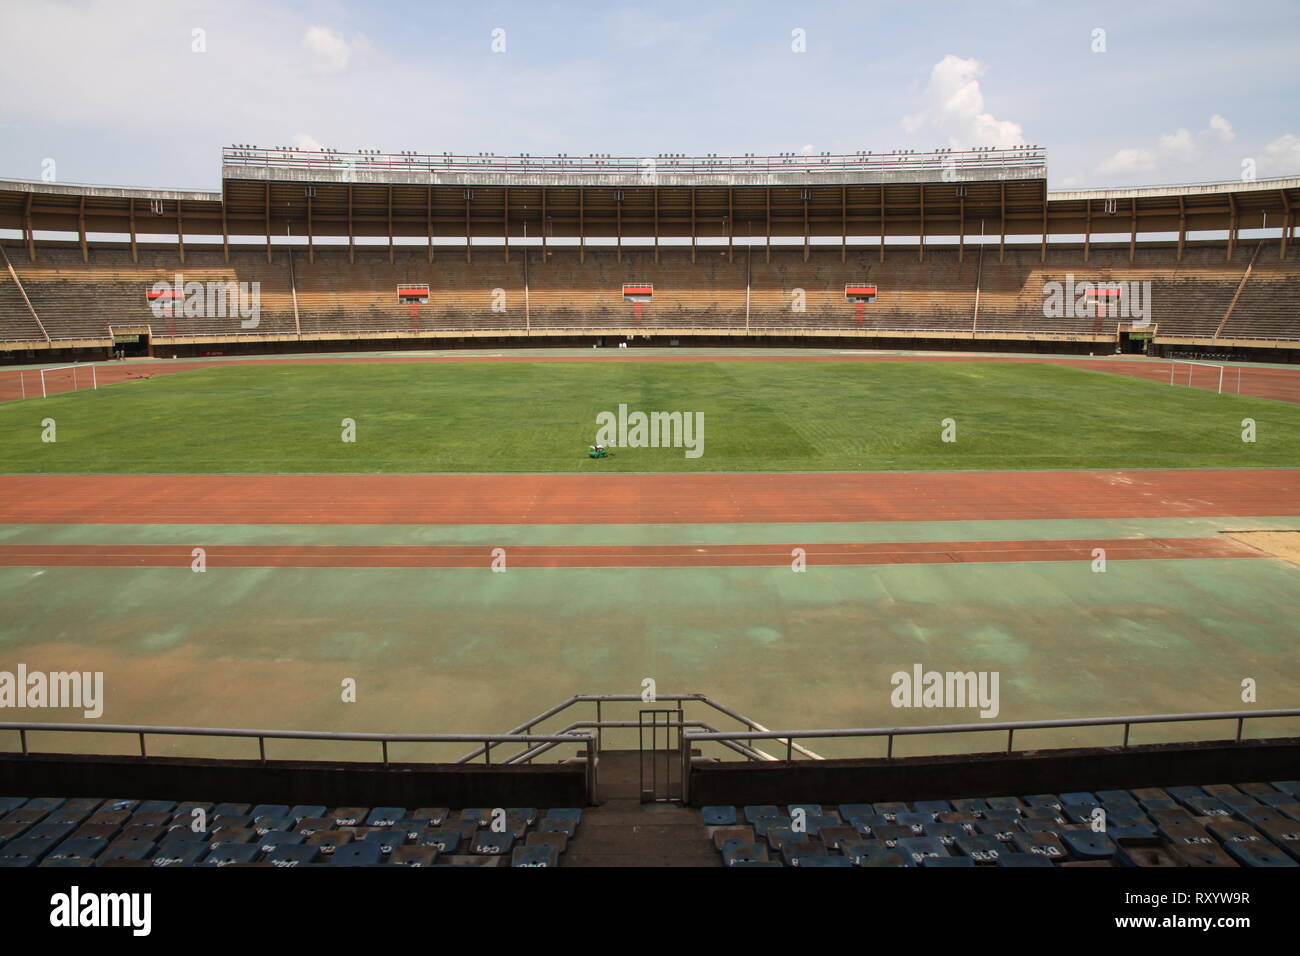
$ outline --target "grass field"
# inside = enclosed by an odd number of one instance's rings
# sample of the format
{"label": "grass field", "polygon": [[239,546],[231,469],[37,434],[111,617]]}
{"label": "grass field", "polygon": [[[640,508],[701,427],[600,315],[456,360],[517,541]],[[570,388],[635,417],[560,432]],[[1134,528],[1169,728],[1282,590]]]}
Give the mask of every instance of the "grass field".
{"label": "grass field", "polygon": [[[231,365],[0,406],[0,471],[12,473],[328,473],[800,471],[1220,467],[1300,466],[1300,406],[1046,364],[944,363],[513,363],[427,364]],[[595,462],[585,456],[600,414],[622,404],[631,410],[701,412],[705,422],[703,456],[691,459],[679,448],[622,448],[610,459]],[[1242,442],[1242,419],[1256,421],[1257,442]],[[56,422],[57,441],[41,441],[45,417]],[[342,442],[342,421],[356,421],[356,442]],[[941,441],[942,421],[956,422],[956,442]]]}

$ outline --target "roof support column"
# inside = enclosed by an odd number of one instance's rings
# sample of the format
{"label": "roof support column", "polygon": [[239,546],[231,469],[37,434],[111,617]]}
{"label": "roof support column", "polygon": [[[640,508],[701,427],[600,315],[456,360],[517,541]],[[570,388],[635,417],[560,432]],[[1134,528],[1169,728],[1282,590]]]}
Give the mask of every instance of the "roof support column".
{"label": "roof support column", "polygon": [[842,223],[841,262],[846,262],[847,236],[847,187],[842,185],[841,194],[841,213]]}
{"label": "roof support column", "polygon": [[621,263],[621,221],[622,199],[622,190],[617,190],[615,196],[616,218],[616,261]]}
{"label": "roof support column", "polygon": [[309,263],[314,263],[314,234],[313,211],[314,190],[308,193],[307,198],[307,233],[309,253]]}
{"label": "roof support column", "polygon": [[1181,262],[1183,258],[1186,238],[1186,212],[1185,197],[1180,195],[1179,198],[1179,233],[1177,251],[1177,261]]}
{"label": "roof support column", "polygon": [[1238,234],[1238,209],[1234,193],[1228,193],[1228,197],[1231,211],[1230,216],[1230,229],[1227,247],[1227,260],[1231,261]]}
{"label": "roof support column", "polygon": [[272,262],[271,224],[270,215],[270,183],[266,182],[264,192],[264,210],[266,241],[266,256],[268,264]]}
{"label": "roof support column", "polygon": [[464,196],[464,207],[465,211],[464,218],[465,246],[466,262],[468,264],[472,263],[472,229],[470,203],[471,203],[471,194],[470,190],[465,190],[463,194]]}
{"label": "roof support column", "polygon": [[1000,185],[1000,233],[999,262],[1004,261],[1005,242],[1006,232],[1006,187],[1004,181]]}
{"label": "roof support column", "polygon": [[1280,190],[1279,192],[1286,214],[1281,240],[1280,251],[1280,258],[1285,258],[1287,250],[1288,243],[1294,228],[1294,222],[1295,212],[1287,195],[1284,190]]}
{"label": "roof support column", "polygon": [[389,258],[390,264],[394,264],[393,205],[393,189],[391,185],[387,188],[387,221],[388,243]]}
{"label": "roof support column", "polygon": [[1136,240],[1138,229],[1138,221],[1137,214],[1136,197],[1131,198],[1131,230],[1129,252],[1129,259],[1130,263],[1134,262],[1136,245]]}
{"label": "roof support column", "polygon": [[885,260],[886,213],[885,196],[885,186],[882,182],[880,186],[879,249],[879,256],[882,264]]}
{"label": "roof support column", "polygon": [[771,225],[771,188],[765,189],[766,197],[765,254],[767,263],[771,263],[771,240],[772,236]]}
{"label": "roof support column", "polygon": [[[138,262],[136,216],[135,211],[135,198],[130,198],[129,203],[129,230],[132,263]],[[226,236],[226,226],[224,196],[223,195],[222,210],[222,220],[223,250],[227,250],[226,255],[226,261],[228,261],[228,242]]]}
{"label": "roof support column", "polygon": [[503,207],[503,243],[504,261],[509,264],[509,187],[504,188]]}
{"label": "roof support column", "polygon": [[431,186],[426,189],[426,223],[427,245],[427,254],[428,262],[433,263],[433,224],[432,199],[433,187]]}
{"label": "roof support column", "polygon": [[1046,198],[1044,195],[1043,204],[1042,229],[1042,241],[1040,253],[1040,262],[1045,263],[1046,259],[1046,252],[1048,229],[1048,208]]}
{"label": "roof support column", "polygon": [[728,191],[727,241],[728,239],[728,263],[734,262],[734,189],[729,186]]}
{"label": "roof support column", "polygon": [[925,243],[925,188],[923,184],[920,186],[919,199],[919,211],[920,219],[918,241],[918,263],[923,262]]}
{"label": "roof support column", "polygon": [[659,194],[657,185],[654,189],[654,214],[653,227],[654,259],[655,263],[659,263]]}
{"label": "roof support column", "polygon": [[810,234],[809,203],[810,191],[805,189],[803,192],[803,208],[804,230],[803,257],[803,261],[807,262],[809,258]]}
{"label": "roof support column", "polygon": [[176,203],[178,254],[180,263],[184,266],[185,260],[185,253],[183,223],[183,213],[181,201],[178,199]]}
{"label": "roof support column", "polygon": [[1085,235],[1084,258],[1085,263],[1089,261],[1090,253],[1090,245],[1092,218],[1092,199],[1087,199],[1086,204]]}
{"label": "roof support column", "polygon": [[585,190],[580,186],[578,190],[579,198],[579,241],[580,263],[585,262]]}
{"label": "roof support column", "polygon": [[691,189],[691,260],[694,264],[696,260],[697,244],[696,203],[696,190],[693,186]]}
{"label": "roof support column", "polygon": [[[37,257],[34,236],[32,214],[33,194],[29,192],[26,196],[24,214],[24,231],[29,260],[34,263]],[[132,223],[134,227],[134,198],[131,202]],[[135,261],[134,238],[134,228],[132,232],[132,238],[133,261]]]}
{"label": "roof support column", "polygon": [[78,215],[78,225],[79,241],[83,263],[88,263],[88,251],[85,220],[85,199],[83,195],[79,202]]}
{"label": "roof support column", "polygon": [[[228,264],[229,262],[229,245],[228,212],[226,197],[225,186],[223,182],[221,211],[222,217],[223,257],[223,261]],[[134,202],[132,202],[131,211],[132,215],[133,255],[134,253]]]}
{"label": "roof support column", "polygon": [[964,235],[965,213],[965,205],[964,186],[960,186],[959,189],[963,194],[959,196],[959,263],[964,262]]}
{"label": "roof support column", "polygon": [[350,183],[347,188],[347,223],[348,247],[349,263],[355,263],[354,248],[353,209],[353,188]]}

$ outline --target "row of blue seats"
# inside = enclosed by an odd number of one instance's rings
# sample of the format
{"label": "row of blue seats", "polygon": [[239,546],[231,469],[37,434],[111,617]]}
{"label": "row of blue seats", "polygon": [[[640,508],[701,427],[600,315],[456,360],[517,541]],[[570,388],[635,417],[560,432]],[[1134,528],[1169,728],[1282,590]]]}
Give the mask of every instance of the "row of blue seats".
{"label": "row of blue seats", "polygon": [[506,858],[515,866],[555,866],[581,820],[581,809],[471,808],[454,813],[446,808],[354,807],[297,806],[86,798],[4,798],[0,798],[0,866],[280,865],[396,865],[419,866],[450,864],[500,865]]}
{"label": "row of blue seats", "polygon": [[989,865],[1037,866],[1067,863],[1134,865],[1300,866],[1300,781],[1277,781],[1270,783],[1159,788],[926,801],[824,806],[819,804],[733,806],[703,807],[702,817],[727,865],[780,865],[774,854],[788,865],[837,866]]}

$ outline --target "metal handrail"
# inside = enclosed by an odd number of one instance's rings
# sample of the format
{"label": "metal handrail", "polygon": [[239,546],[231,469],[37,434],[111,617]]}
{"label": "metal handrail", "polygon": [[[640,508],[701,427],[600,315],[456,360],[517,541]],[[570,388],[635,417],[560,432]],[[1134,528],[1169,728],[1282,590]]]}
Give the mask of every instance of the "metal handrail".
{"label": "metal handrail", "polygon": [[[558,732],[563,734],[580,729],[592,729],[621,728],[632,729],[644,726],[641,721],[620,721],[603,720],[599,721],[582,721],[571,723]],[[503,764],[514,765],[526,763],[559,745],[558,743],[543,743],[535,747],[529,747],[517,754],[502,761]],[[724,746],[750,760],[775,761],[780,759],[763,751],[747,747],[731,741],[718,741]],[[716,728],[702,721],[683,721],[677,722],[661,723],[656,726],[673,728],[698,727],[713,733],[719,732]]]}
{"label": "metal handrail", "polygon": [[259,761],[266,762],[266,740],[302,740],[364,741],[381,743],[382,765],[389,765],[388,747],[390,743],[450,743],[481,742],[485,745],[478,751],[485,757],[485,765],[491,765],[491,747],[499,743],[585,743],[587,758],[585,790],[589,801],[594,801],[595,792],[596,736],[591,734],[397,734],[320,731],[264,730],[235,728],[213,728],[124,724],[96,724],[20,722],[0,722],[0,731],[17,731],[20,739],[21,754],[31,755],[27,738],[28,732],[111,733],[136,734],[139,742],[139,756],[148,757],[144,737],[158,735],[257,738],[259,748]]}
{"label": "metal handrail", "polygon": [[[747,717],[721,704],[702,694],[657,694],[648,702],[640,695],[633,694],[619,695],[575,695],[514,728],[511,734],[528,733],[538,724],[577,704],[595,702],[597,711],[597,723],[601,722],[601,704],[608,703],[694,702],[707,706],[760,732],[766,732],[767,728]],[[812,759],[821,759],[818,755],[800,745],[786,742],[796,751]],[[468,763],[484,751],[480,747],[460,758],[456,763]],[[757,759],[769,759],[765,755]]]}
{"label": "metal handrail", "polygon": [[984,150],[916,152],[901,151],[828,155],[726,156],[695,157],[668,155],[644,157],[467,155],[364,152],[315,151],[293,148],[248,147],[223,147],[223,166],[330,170],[337,169],[396,170],[409,172],[413,166],[433,171],[508,173],[561,171],[602,175],[646,175],[648,171],[702,173],[804,170],[810,171],[903,170],[916,169],[1045,167],[1046,150],[1029,146]]}
{"label": "metal handrail", "polygon": [[[1300,717],[1300,708],[1245,711],[1234,711],[1090,718],[1076,718],[988,723],[975,723],[901,727],[841,729],[788,730],[756,732],[682,733],[680,739],[683,787],[683,802],[687,802],[692,743],[698,741],[733,742],[743,740],[781,739],[791,743],[797,738],[816,739],[883,736],[887,738],[887,757],[893,758],[893,737],[945,733],[1007,732],[1006,754],[1013,752],[1013,738],[1015,730],[1073,728],[1077,727],[1122,725],[1124,729],[1122,748],[1128,749],[1131,727],[1136,724],[1237,720],[1235,742],[1241,743],[1245,719]],[[793,750],[788,748],[786,760],[793,761]]]}

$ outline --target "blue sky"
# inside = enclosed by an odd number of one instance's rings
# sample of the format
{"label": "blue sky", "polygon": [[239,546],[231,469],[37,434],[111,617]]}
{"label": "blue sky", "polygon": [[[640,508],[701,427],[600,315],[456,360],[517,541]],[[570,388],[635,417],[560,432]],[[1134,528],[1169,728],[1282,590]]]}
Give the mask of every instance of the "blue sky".
{"label": "blue sky", "polygon": [[419,152],[646,155],[958,147],[1031,143],[1048,148],[1050,188],[1061,189],[1239,179],[1247,162],[1260,178],[1300,173],[1300,2],[1205,3],[915,2],[906,4],[757,2],[373,3],[0,0],[0,177],[38,179],[50,159],[58,181],[217,188],[220,146],[235,143]]}

